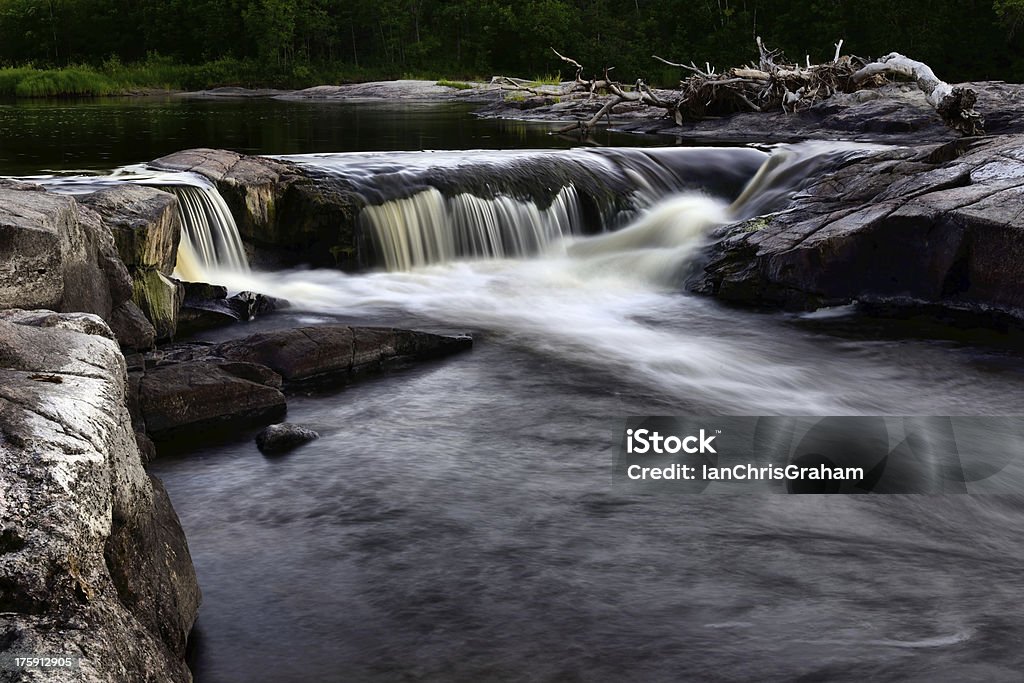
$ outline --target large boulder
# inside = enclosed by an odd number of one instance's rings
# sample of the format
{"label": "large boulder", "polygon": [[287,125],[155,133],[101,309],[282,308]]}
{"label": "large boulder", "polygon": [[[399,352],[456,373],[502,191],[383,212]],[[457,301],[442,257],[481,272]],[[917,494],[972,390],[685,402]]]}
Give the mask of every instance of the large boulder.
{"label": "large boulder", "polygon": [[141,413],[147,434],[156,441],[185,436],[192,436],[217,430],[229,430],[262,424],[282,417],[286,411],[285,397],[280,390],[281,378],[265,367],[244,363],[194,361],[161,365],[145,371],[138,389]]}
{"label": "large boulder", "polygon": [[690,287],[735,303],[805,309],[851,302],[925,304],[952,312],[1024,316],[1024,135],[1015,135],[920,148],[894,148],[857,155],[811,179],[786,211],[755,218],[727,228],[712,248],[704,271]]}
{"label": "large boulder", "polygon": [[157,169],[198,173],[214,182],[230,208],[243,238],[255,251],[253,261],[285,264],[306,263],[316,266],[333,266],[350,267],[356,265],[357,243],[356,218],[365,201],[341,179],[327,177],[313,178],[290,162],[220,150],[202,148],[177,152],[151,162],[150,166]]}
{"label": "large boulder", "polygon": [[0,323],[0,579],[0,644],[9,652],[67,654],[81,657],[78,672],[49,672],[44,680],[105,683],[109,681],[191,681],[184,659],[186,640],[197,613],[200,595],[184,535],[165,491],[143,468],[125,404],[126,382],[124,359],[104,322],[94,315],[60,315],[43,311],[7,311]]}
{"label": "large boulder", "polygon": [[122,261],[130,269],[137,267],[155,268],[168,277],[174,270],[182,226],[178,202],[174,195],[157,189],[138,185],[124,184],[76,197],[79,203],[89,207],[99,214],[112,234]]}
{"label": "large boulder", "polygon": [[0,187],[0,308],[42,308],[60,311],[78,311],[94,313],[108,319],[113,310],[131,296],[131,286],[127,271],[117,256],[111,236],[94,214],[81,210],[72,198],[47,192],[37,186],[15,183],[2,183]]}

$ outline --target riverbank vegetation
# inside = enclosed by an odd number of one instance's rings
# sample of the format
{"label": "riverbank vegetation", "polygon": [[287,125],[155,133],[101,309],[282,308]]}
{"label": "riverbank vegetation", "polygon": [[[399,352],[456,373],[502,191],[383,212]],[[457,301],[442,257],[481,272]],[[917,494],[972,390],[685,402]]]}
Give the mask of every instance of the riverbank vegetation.
{"label": "riverbank vegetation", "polygon": [[106,94],[149,88],[196,89],[229,85],[248,87],[294,87],[414,76],[471,80],[499,73],[528,74],[557,70],[561,65],[548,49],[553,46],[587,64],[617,66],[616,75],[625,82],[643,75],[651,84],[672,85],[678,81],[678,70],[653,62],[651,53],[675,60],[728,67],[752,60],[754,35],[792,55],[824,60],[834,41],[843,38],[852,53],[867,57],[898,51],[926,62],[951,81],[991,78],[1024,81],[1024,0],[964,0],[942,4],[924,0],[832,0],[826,3],[801,0],[717,0],[697,3],[687,0],[369,0],[359,3],[338,3],[325,0],[147,0],[0,0],[0,67],[0,96]]}

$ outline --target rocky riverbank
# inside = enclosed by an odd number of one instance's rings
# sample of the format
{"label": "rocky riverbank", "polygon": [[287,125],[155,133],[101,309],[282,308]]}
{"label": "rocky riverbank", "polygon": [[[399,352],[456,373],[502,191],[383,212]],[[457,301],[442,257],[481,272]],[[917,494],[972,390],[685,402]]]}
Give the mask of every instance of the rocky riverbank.
{"label": "rocky riverbank", "polygon": [[969,314],[973,324],[1002,326],[1008,319],[1024,320],[1024,139],[1022,135],[1009,135],[980,139],[965,139],[942,145],[885,149],[846,156],[826,172],[810,178],[786,211],[754,218],[725,228],[711,248],[704,272],[690,283],[692,290],[738,304],[803,310],[859,302],[904,315],[915,310],[955,320]]}
{"label": "rocky riverbank", "polygon": [[271,332],[219,344],[166,344],[189,331],[245,321],[287,304],[253,293],[228,294],[224,288],[178,281],[173,275],[183,225],[176,196],[153,188],[125,185],[71,198],[25,183],[0,180],[0,558],[0,651],[10,656],[73,656],[76,667],[25,673],[19,680],[78,681],[191,681],[183,656],[201,596],[184,535],[164,487],[143,468],[161,444],[185,434],[197,439],[276,421],[285,415],[288,389],[338,387],[364,376],[471,348],[472,340],[391,329],[328,326]]}

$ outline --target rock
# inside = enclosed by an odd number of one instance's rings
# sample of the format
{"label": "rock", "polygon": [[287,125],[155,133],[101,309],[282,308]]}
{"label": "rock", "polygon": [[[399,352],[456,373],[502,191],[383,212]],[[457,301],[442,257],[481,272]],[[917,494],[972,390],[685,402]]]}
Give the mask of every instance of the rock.
{"label": "rock", "polygon": [[853,302],[903,302],[984,314],[997,313],[1024,318],[1024,168],[1024,135],[1012,135],[980,140],[964,140],[942,146],[891,149],[861,154],[813,178],[785,212],[753,219],[729,228],[712,247],[704,272],[689,287],[735,303],[805,309]]}
{"label": "rock", "polygon": [[360,374],[382,370],[405,362],[440,357],[471,348],[472,340],[468,337],[450,337],[411,331],[386,328],[365,328],[336,325],[325,325],[262,333],[216,345],[208,350],[209,356],[232,360],[247,361],[267,366],[282,376],[287,384],[330,384],[343,383]]}
{"label": "rock", "polygon": [[259,450],[266,454],[277,454],[291,450],[310,441],[320,438],[319,432],[290,423],[283,423],[268,426],[256,436],[256,443]]}
{"label": "rock", "polygon": [[290,162],[246,155],[223,150],[195,149],[174,153],[151,162],[150,166],[157,169],[195,172],[212,180],[232,211],[242,237],[254,249],[257,262],[288,264],[308,263],[320,267],[352,267],[356,265],[356,217],[365,202],[348,184],[337,178],[324,177],[312,178]]}
{"label": "rock", "polygon": [[[804,140],[842,140],[904,144],[929,144],[956,140],[960,136],[944,123],[915,84],[893,83],[880,88],[839,94],[793,114],[780,112],[760,113],[749,112],[677,125],[659,108],[618,105],[612,118],[612,129],[626,132],[669,135],[692,141],[748,143],[789,142]],[[985,116],[987,134],[1024,133],[1024,85],[990,81],[964,84],[974,89],[978,96],[976,109]],[[539,98],[527,98],[526,102],[496,100],[477,113],[485,117],[556,121],[590,118],[604,103],[604,98],[580,102],[569,111],[566,101],[550,104],[539,102]],[[673,99],[679,94],[672,91],[657,91],[663,97]]]}
{"label": "rock", "polygon": [[146,371],[139,385],[140,409],[147,433],[154,441],[165,441],[184,436],[193,437],[204,433],[248,427],[281,418],[286,412],[285,398],[279,389],[281,380],[271,371],[250,365],[238,365],[204,361],[193,361],[161,365]]}
{"label": "rock", "polygon": [[178,332],[187,335],[200,331],[238,322],[250,321],[256,317],[290,305],[287,301],[252,292],[244,291],[228,298],[226,288],[202,283],[192,283],[184,282],[185,296],[184,302],[178,314]]}
{"label": "rock", "polygon": [[167,277],[155,268],[136,268],[133,273],[134,301],[154,327],[157,340],[167,340],[173,338],[177,330],[178,313],[184,299],[184,289],[179,281]]}
{"label": "rock", "polygon": [[33,325],[11,323],[23,314],[11,311],[0,324],[0,537],[0,642],[6,651],[81,655],[80,669],[73,680],[95,683],[117,680],[192,681],[184,659],[186,639],[197,613],[200,595],[184,535],[163,488],[144,471],[124,401],[126,391],[124,360],[109,330],[97,316],[59,316],[35,311],[20,318]]}
{"label": "rock", "polygon": [[156,336],[156,330],[136,304],[132,301],[127,301],[112,312],[110,319],[110,327],[114,332],[119,343],[125,350],[148,350],[154,347]]}
{"label": "rock", "polygon": [[174,271],[182,227],[177,198],[172,194],[153,188],[138,185],[124,184],[76,197],[77,201],[97,212],[113,235],[121,260],[130,269],[136,267],[155,268],[169,277]]}
{"label": "rock", "polygon": [[44,191],[39,187],[18,188],[6,183],[0,191],[0,308],[20,307],[95,313],[105,318],[130,295],[127,273],[117,257],[111,238],[96,219],[87,212],[81,212],[73,199]]}
{"label": "rock", "polygon": [[145,355],[144,368],[129,373],[128,400],[134,426],[159,442],[262,424],[280,419],[287,411],[283,388],[338,386],[370,373],[395,368],[417,360],[435,358],[471,348],[470,337],[451,337],[387,328],[356,328],[334,325],[262,333],[219,344],[196,342],[168,345]]}

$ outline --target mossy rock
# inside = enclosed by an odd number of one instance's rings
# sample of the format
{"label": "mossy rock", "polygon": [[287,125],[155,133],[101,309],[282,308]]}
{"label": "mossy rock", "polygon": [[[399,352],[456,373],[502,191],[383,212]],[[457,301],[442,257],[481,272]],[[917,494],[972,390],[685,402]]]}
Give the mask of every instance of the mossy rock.
{"label": "mossy rock", "polygon": [[185,290],[179,281],[165,276],[155,268],[135,269],[132,275],[133,281],[133,300],[139,307],[155,328],[158,340],[172,339],[176,332],[178,313],[184,299]]}

